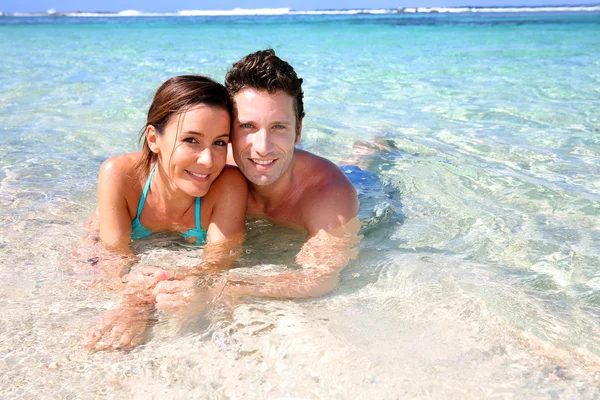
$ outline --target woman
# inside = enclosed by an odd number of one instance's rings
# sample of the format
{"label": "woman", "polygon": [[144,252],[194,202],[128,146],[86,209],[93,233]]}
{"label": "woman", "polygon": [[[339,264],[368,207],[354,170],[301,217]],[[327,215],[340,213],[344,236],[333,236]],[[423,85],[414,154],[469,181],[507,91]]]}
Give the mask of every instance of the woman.
{"label": "woman", "polygon": [[132,153],[111,157],[104,162],[100,169],[98,185],[98,207],[99,237],[106,247],[119,249],[129,245],[130,241],[140,239],[156,232],[174,231],[193,243],[212,243],[222,241],[227,237],[244,231],[247,190],[246,180],[236,168],[225,168],[229,136],[232,104],[225,87],[204,76],[189,75],[174,77],[166,81],[155,94],[141,138],[143,145],[142,153]]}
{"label": "woman", "polygon": [[[157,91],[149,110],[145,127],[140,136],[143,146],[142,151],[111,157],[102,164],[99,175],[97,220],[98,234],[103,245],[116,256],[119,267],[106,267],[110,262],[110,257],[102,259],[104,272],[120,276],[126,271],[121,260],[130,260],[130,243],[158,232],[173,232],[193,243],[206,244],[203,263],[178,275],[180,277],[202,273],[216,272],[229,266],[236,256],[230,249],[241,244],[244,230],[247,201],[247,181],[236,167],[226,166],[232,106],[229,95],[222,85],[206,77],[195,75],[187,75],[170,78]],[[86,347],[94,350],[127,348],[141,342],[153,305],[152,287],[160,280],[175,278],[174,274],[155,268],[147,268],[127,276],[126,296],[120,307],[104,316],[96,329],[89,334]]]}

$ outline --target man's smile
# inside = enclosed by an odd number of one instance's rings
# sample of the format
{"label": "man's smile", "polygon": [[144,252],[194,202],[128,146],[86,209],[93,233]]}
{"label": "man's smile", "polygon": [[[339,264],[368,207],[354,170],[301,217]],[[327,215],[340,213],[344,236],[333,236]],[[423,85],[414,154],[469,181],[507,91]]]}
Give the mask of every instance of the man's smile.
{"label": "man's smile", "polygon": [[272,159],[266,160],[256,159],[250,158],[250,161],[260,168],[261,167],[266,168],[271,166],[278,160],[276,159]]}

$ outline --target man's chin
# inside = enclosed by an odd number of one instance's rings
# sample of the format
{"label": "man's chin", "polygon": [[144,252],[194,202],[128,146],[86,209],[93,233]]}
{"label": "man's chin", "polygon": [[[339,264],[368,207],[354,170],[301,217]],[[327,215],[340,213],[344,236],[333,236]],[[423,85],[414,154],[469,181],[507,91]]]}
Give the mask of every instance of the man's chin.
{"label": "man's chin", "polygon": [[276,179],[275,180],[273,176],[269,176],[262,175],[258,176],[251,177],[253,178],[248,180],[258,186],[265,187],[263,186],[268,186],[273,183]]}

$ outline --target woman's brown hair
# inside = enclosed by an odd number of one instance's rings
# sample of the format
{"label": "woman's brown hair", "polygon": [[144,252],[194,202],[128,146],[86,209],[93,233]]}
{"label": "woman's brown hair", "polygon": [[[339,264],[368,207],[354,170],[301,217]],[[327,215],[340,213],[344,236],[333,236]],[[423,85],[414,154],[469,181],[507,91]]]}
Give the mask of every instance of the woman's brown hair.
{"label": "woman's brown hair", "polygon": [[203,105],[220,108],[225,110],[232,116],[232,101],[227,91],[223,85],[207,77],[199,75],[183,75],[170,78],[159,87],[155,94],[148,112],[146,123],[140,133],[139,140],[142,144],[142,156],[137,166],[138,170],[144,175],[148,175],[151,165],[157,162],[157,155],[150,150],[145,134],[146,128],[150,125],[154,126],[157,134],[161,135],[172,118],[185,112],[194,106]]}

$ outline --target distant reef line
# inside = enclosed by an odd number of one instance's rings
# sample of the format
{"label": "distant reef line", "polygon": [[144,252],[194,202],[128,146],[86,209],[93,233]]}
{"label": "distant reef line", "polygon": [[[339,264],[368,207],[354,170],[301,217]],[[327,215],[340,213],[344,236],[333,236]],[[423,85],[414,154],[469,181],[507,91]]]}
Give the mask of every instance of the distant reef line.
{"label": "distant reef line", "polygon": [[383,8],[371,9],[367,8],[311,10],[304,11],[287,8],[276,8],[246,9],[238,8],[230,10],[182,10],[170,13],[154,13],[135,10],[125,10],[117,12],[109,11],[58,11],[51,9],[44,12],[6,12],[0,11],[0,16],[15,17],[139,17],[166,16],[212,16],[293,15],[353,15],[378,14],[447,13],[499,13],[522,12],[546,12],[577,11],[600,11],[600,3],[591,5],[564,5],[542,6],[509,6],[477,7],[471,6],[449,7],[417,7]]}

